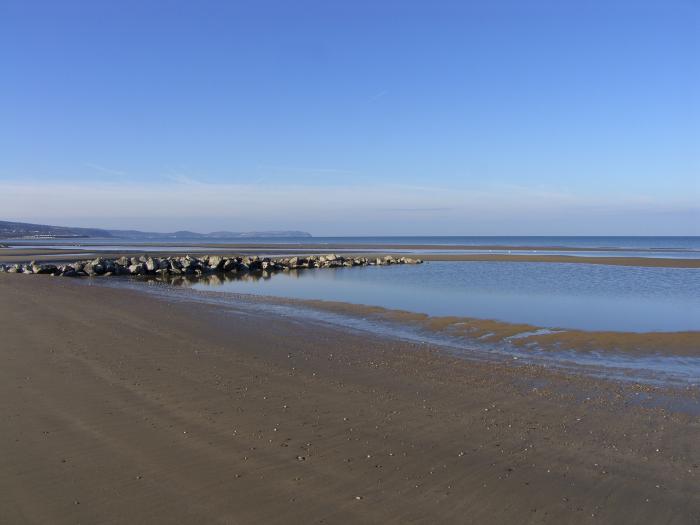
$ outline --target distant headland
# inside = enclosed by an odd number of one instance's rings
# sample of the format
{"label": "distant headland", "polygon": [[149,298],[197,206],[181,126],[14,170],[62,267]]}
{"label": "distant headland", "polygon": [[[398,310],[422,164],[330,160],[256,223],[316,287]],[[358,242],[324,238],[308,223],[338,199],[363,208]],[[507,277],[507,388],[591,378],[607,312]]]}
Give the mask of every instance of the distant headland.
{"label": "distant headland", "polygon": [[158,232],[146,232],[135,230],[114,230],[91,228],[70,227],[14,222],[0,221],[0,239],[19,238],[45,239],[68,238],[104,238],[127,239],[228,239],[251,238],[297,238],[301,237],[308,238],[313,237],[309,232],[291,230],[273,231],[260,231],[242,232],[220,231],[208,233],[200,233],[189,231],[179,231],[166,233]]}

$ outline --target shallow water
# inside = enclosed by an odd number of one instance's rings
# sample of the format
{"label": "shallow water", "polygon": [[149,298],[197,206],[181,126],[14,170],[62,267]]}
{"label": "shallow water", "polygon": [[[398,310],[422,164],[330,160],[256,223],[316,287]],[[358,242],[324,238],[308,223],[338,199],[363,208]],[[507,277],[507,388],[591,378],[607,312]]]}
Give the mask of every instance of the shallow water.
{"label": "shallow water", "polygon": [[196,289],[302,299],[316,299],[345,302],[405,310],[436,316],[455,316],[497,320],[512,323],[526,323],[541,327],[608,331],[631,331],[635,332],[700,330],[700,269],[626,267],[580,264],[507,262],[431,262],[416,266],[408,265],[295,271],[275,274],[264,278],[202,280],[193,284]]}

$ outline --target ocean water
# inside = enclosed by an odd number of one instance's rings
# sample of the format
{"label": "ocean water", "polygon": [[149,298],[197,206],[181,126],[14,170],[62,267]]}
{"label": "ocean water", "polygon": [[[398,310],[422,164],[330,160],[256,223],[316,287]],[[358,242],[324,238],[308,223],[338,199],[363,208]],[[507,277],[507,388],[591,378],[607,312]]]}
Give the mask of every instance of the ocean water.
{"label": "ocean water", "polygon": [[[546,247],[590,248],[614,248],[638,250],[655,249],[700,250],[700,236],[347,236],[325,237],[287,237],[219,239],[215,238],[201,239],[174,238],[165,236],[146,240],[123,238],[108,238],[104,239],[92,238],[56,239],[57,244],[140,244],[159,243],[204,244],[218,243],[235,244],[343,244],[413,245],[458,246]],[[40,239],[0,239],[2,242],[43,245],[54,244],[54,240]]]}
{"label": "ocean water", "polygon": [[253,242],[268,243],[331,244],[425,245],[436,246],[479,246],[577,248],[597,249],[602,248],[614,248],[634,250],[672,249],[677,250],[700,251],[700,236],[346,236],[344,237],[318,237],[293,239],[247,239],[234,242],[247,243]]}
{"label": "ocean water", "polygon": [[228,278],[223,282],[216,280],[203,280],[192,284],[195,289],[303,299],[321,299],[412,311],[437,316],[458,316],[530,324],[541,327],[642,332],[700,330],[700,269],[650,268],[560,263],[498,262],[431,262],[421,265],[407,265],[305,270],[273,274],[265,278]]}
{"label": "ocean water", "polygon": [[[28,247],[58,249],[70,247],[81,248],[92,252],[125,250],[146,252],[167,251],[216,252],[219,248],[204,248],[206,244],[246,245],[248,252],[257,245],[279,246],[277,250],[270,248],[269,253],[304,251],[294,246],[310,246],[317,251],[327,250],[339,253],[346,251],[385,251],[385,246],[396,251],[415,254],[442,253],[480,253],[524,255],[535,254],[541,255],[610,256],[682,258],[700,258],[700,237],[609,237],[481,236],[377,236],[371,237],[256,238],[234,239],[175,239],[166,237],[146,240],[124,239],[13,239],[1,241],[17,248]],[[157,246],[167,242],[169,246]]]}

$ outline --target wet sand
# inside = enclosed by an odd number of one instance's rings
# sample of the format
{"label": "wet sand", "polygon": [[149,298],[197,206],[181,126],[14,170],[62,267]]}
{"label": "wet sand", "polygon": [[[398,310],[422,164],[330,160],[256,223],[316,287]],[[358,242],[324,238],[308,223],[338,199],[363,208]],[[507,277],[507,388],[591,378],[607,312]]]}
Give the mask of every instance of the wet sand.
{"label": "wet sand", "polygon": [[382,307],[331,301],[279,298],[272,298],[277,303],[295,304],[343,314],[347,314],[385,321],[405,323],[436,333],[459,337],[469,340],[477,339],[483,343],[501,343],[506,340],[519,347],[526,347],[532,343],[537,343],[538,349],[559,351],[569,349],[581,352],[626,352],[638,354],[656,354],[660,353],[684,356],[700,357],[700,331],[650,332],[591,331],[555,328],[549,329],[544,333],[537,333],[542,327],[520,323],[510,323],[496,320],[454,316],[431,316],[426,314],[407,311],[386,309]]}
{"label": "wet sand", "polygon": [[700,518],[700,419],[691,415],[635,406],[628,399],[650,389],[551,373],[539,368],[465,362],[442,355],[436,349],[266,314],[186,302],[168,302],[138,291],[90,285],[90,281],[0,274],[0,418],[0,523],[697,523]]}

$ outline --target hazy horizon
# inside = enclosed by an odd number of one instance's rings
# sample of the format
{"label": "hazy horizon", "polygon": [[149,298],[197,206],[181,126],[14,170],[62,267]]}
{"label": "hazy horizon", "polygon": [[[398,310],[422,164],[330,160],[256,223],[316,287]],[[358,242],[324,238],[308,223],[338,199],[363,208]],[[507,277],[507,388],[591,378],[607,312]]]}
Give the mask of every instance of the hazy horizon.
{"label": "hazy horizon", "polygon": [[700,5],[685,0],[592,2],[574,5],[551,1],[443,2],[264,3],[212,2],[23,2],[11,0],[0,7],[0,57],[8,74],[0,85],[0,220],[114,229],[215,231],[304,230],[316,236],[351,235],[700,235]]}
{"label": "hazy horizon", "polygon": [[[488,234],[454,233],[450,234],[440,233],[403,233],[399,234],[383,233],[369,233],[319,234],[312,231],[294,228],[243,229],[229,228],[221,228],[214,230],[186,228],[167,229],[154,229],[147,227],[96,226],[89,224],[60,224],[52,222],[41,222],[11,220],[7,222],[21,222],[40,225],[73,228],[85,228],[102,229],[110,231],[134,231],[165,235],[187,231],[198,234],[209,234],[217,232],[243,233],[262,232],[300,232],[307,233],[316,238],[326,238],[345,237],[349,238],[370,237],[382,238],[391,237],[412,237],[416,238],[425,237],[482,237],[486,238],[499,237],[560,237],[564,238],[583,237],[675,237],[684,238],[700,236],[691,234],[687,235],[679,234],[672,235],[638,234],[522,234]],[[0,221],[7,220],[0,217]],[[0,234],[0,239],[4,238]]]}

